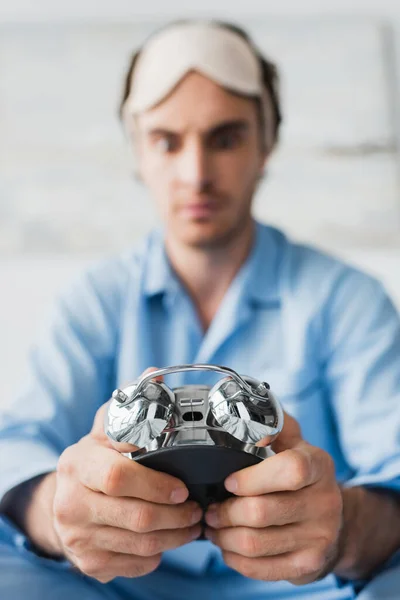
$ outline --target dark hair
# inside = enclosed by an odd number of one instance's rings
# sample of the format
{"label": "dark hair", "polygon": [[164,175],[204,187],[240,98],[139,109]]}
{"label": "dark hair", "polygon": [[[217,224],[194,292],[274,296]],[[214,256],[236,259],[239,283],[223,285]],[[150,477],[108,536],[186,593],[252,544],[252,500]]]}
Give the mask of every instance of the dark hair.
{"label": "dark hair", "polygon": [[[258,51],[250,37],[243,29],[236,25],[222,21],[215,20],[211,23],[220,27],[234,32],[246,41],[260,61],[263,84],[271,100],[273,117],[273,143],[275,144],[279,138],[279,131],[282,120],[280,101],[278,92],[279,78],[278,70],[275,64],[267,59]],[[131,58],[124,82],[122,96],[119,105],[118,113],[121,121],[123,117],[123,108],[130,92],[132,77],[134,73],[136,63],[141,53],[141,49],[135,51]],[[265,130],[265,126],[260,99],[256,99],[259,114],[261,127]],[[161,30],[167,29],[172,26],[193,22],[188,20],[179,20],[164,26]]]}

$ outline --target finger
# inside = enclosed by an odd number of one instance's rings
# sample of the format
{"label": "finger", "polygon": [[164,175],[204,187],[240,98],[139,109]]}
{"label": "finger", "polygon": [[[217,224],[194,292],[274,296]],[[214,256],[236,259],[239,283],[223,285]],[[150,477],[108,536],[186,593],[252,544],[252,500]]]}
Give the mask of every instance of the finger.
{"label": "finger", "polygon": [[109,551],[97,552],[95,553],[87,553],[82,557],[71,556],[71,560],[76,567],[83,573],[103,583],[107,583],[117,577],[125,577],[134,578],[143,576],[153,571],[159,566],[161,559],[161,555],[142,557],[120,553],[114,553]]}
{"label": "finger", "polygon": [[256,558],[266,556],[273,556],[296,551],[306,546],[308,539],[304,539],[304,527],[296,524],[282,527],[270,527],[258,530],[247,527],[234,527],[217,530],[206,528],[205,533],[206,537],[215,544],[224,550],[233,552],[251,558]]}
{"label": "finger", "polygon": [[[119,386],[122,389],[126,387],[134,385],[134,383],[138,381],[146,375],[152,372],[158,371],[160,369],[157,367],[151,366],[153,367],[149,367],[143,371],[139,377],[134,381],[127,381]],[[157,376],[152,379],[152,381],[161,382],[164,380],[163,376],[161,375],[162,376]]]}
{"label": "finger", "polygon": [[187,528],[200,521],[202,517],[202,511],[197,503],[190,501],[180,505],[172,506],[157,504],[129,498],[114,498],[106,496],[96,497],[89,499],[91,510],[91,521],[100,525],[106,525],[140,533],[170,529],[176,529]]}
{"label": "finger", "polygon": [[109,405],[113,399],[110,399],[101,406],[97,411],[95,415],[90,435],[101,443],[108,447],[111,447],[110,438],[109,439],[105,432],[106,417]]}
{"label": "finger", "polygon": [[234,497],[219,503],[211,505],[206,512],[205,519],[208,525],[214,528],[219,528],[239,526],[246,526],[256,528],[263,528],[273,526],[281,526],[296,522],[304,521],[312,516],[313,506],[309,501],[308,488],[294,492],[277,492],[258,496],[242,497]]}
{"label": "finger", "polygon": [[225,486],[228,491],[240,496],[254,496],[273,492],[294,491],[301,489],[316,482],[324,475],[324,471],[328,466],[328,455],[321,450],[301,440],[297,446],[270,457],[257,464],[238,471],[228,477],[225,481]]}
{"label": "finger", "polygon": [[137,498],[160,504],[172,504],[184,502],[188,497],[188,491],[185,485],[178,479],[169,475],[146,467],[121,455],[113,449],[103,447],[89,436],[84,437],[78,444],[67,449],[71,455],[69,459],[69,467],[76,471],[78,477],[82,484],[94,491],[102,492],[108,496],[127,497]]}
{"label": "finger", "polygon": [[97,528],[92,536],[91,541],[95,547],[114,552],[126,554],[131,554],[143,557],[154,556],[165,551],[177,548],[196,539],[200,536],[202,529],[201,525],[196,525],[190,528],[152,532],[142,534],[106,526]]}
{"label": "finger", "polygon": [[[159,368],[157,367],[149,367],[142,373],[140,377],[144,377],[142,376],[149,374],[147,373],[153,372],[159,370]],[[153,380],[158,382],[162,382],[163,380],[163,376],[158,376],[153,379]]]}
{"label": "finger", "polygon": [[[310,570],[307,565],[318,562],[310,550],[307,554],[303,551],[267,557],[257,558],[249,558],[230,551],[223,551],[223,558],[226,565],[249,578],[267,581],[282,581],[282,580],[295,582],[305,576]],[[310,581],[314,578],[311,577]]]}
{"label": "finger", "polygon": [[282,451],[293,447],[297,445],[302,438],[300,426],[297,420],[293,416],[288,413],[284,411],[284,423],[283,428],[281,432],[276,439],[272,444],[272,449],[277,453],[282,452]]}

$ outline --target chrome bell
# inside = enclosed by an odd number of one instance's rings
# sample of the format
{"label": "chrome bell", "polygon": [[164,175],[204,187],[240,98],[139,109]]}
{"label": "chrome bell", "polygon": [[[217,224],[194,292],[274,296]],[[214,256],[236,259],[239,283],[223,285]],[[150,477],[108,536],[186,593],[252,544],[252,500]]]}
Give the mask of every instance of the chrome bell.
{"label": "chrome bell", "polygon": [[218,382],[210,391],[209,398],[209,405],[213,416],[217,423],[227,432],[242,442],[256,444],[262,441],[262,445],[269,445],[280,431],[280,425],[282,418],[280,407],[270,391],[268,385],[258,382],[252,378],[246,376],[242,376],[254,392],[254,396],[250,395],[235,381],[230,377],[226,377]]}
{"label": "chrome bell", "polygon": [[174,410],[174,395],[166,385],[162,383],[149,382],[145,386],[140,395],[132,401],[137,385],[133,385],[121,390],[114,390],[108,412],[106,427],[107,434],[115,441],[129,443],[140,448],[144,447],[157,438],[173,420]]}

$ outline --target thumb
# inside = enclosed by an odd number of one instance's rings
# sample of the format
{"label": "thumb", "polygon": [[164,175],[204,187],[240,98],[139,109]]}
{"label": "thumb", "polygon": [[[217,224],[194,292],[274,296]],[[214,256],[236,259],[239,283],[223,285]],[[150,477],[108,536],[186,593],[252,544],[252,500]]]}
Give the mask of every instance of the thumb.
{"label": "thumb", "polygon": [[291,448],[297,446],[299,442],[303,439],[300,426],[298,422],[295,418],[285,411],[284,412],[284,425],[282,430],[277,439],[273,442],[271,446],[274,452],[278,453]]}
{"label": "thumb", "polygon": [[[142,373],[140,377],[142,377],[147,374],[151,372],[153,372],[159,370],[159,368],[157,367],[149,367]],[[154,381],[161,382],[163,381],[163,376],[159,376],[154,378]]]}

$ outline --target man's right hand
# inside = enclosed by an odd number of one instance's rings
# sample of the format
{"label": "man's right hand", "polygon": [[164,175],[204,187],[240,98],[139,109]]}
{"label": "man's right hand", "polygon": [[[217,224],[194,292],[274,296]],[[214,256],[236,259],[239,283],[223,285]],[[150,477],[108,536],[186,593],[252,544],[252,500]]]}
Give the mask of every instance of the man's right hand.
{"label": "man's right hand", "polygon": [[52,529],[42,547],[56,555],[64,555],[84,573],[105,583],[118,576],[131,577],[142,576],[156,569],[164,551],[178,547],[195,539],[200,535],[202,511],[196,503],[187,500],[188,490],[180,480],[166,474],[154,471],[122,456],[117,449],[129,450],[111,442],[104,433],[103,424],[107,403],[97,411],[92,431],[73,446],[68,447],[60,457],[56,474],[47,475],[33,498],[28,517],[27,529],[29,534],[29,522],[34,523],[35,499],[43,506],[43,494],[53,494],[52,511]]}

